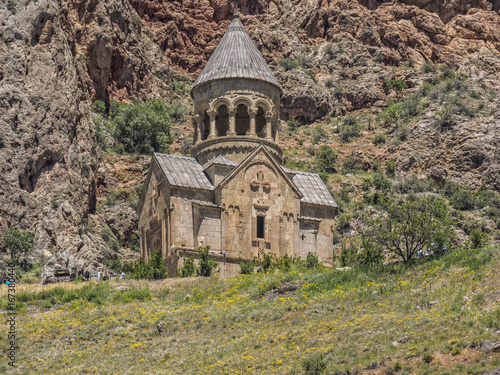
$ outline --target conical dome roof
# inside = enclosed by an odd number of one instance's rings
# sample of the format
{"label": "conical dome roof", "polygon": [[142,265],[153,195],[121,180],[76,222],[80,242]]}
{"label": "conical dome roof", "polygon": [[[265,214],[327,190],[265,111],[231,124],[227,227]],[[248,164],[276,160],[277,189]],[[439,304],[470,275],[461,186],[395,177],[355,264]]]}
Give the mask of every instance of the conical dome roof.
{"label": "conical dome roof", "polygon": [[224,36],[195,82],[191,91],[191,95],[196,87],[208,82],[221,79],[240,78],[254,79],[267,82],[277,87],[282,90],[280,85],[239,19],[238,15],[235,16]]}

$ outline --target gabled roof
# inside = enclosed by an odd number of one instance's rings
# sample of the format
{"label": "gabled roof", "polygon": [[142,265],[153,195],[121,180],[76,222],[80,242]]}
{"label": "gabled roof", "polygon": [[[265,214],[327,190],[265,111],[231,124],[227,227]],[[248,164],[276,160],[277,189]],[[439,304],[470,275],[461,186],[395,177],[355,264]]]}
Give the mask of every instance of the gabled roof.
{"label": "gabled roof", "polygon": [[154,153],[154,157],[157,161],[166,178],[171,186],[176,186],[180,187],[207,190],[213,190],[213,186],[205,174],[203,167],[199,164],[195,158],[166,154]]}
{"label": "gabled roof", "polygon": [[290,186],[300,199],[303,195],[298,188],[283,170],[280,164],[276,160],[269,152],[263,144],[261,144],[253,150],[247,157],[222,180],[214,189],[219,189],[226,185],[230,180],[255,158],[256,155],[262,152],[267,156],[269,160],[275,167],[277,171],[282,177]]}
{"label": "gabled roof", "polygon": [[227,166],[236,167],[238,164],[220,155],[219,156],[207,165],[204,169],[205,170],[206,170],[213,165],[222,165]]}
{"label": "gabled roof", "polygon": [[191,95],[196,87],[202,84],[215,80],[233,78],[241,78],[254,79],[264,81],[274,85],[282,91],[280,85],[236,14],[235,17],[229,26],[228,29],[195,82],[191,90]]}
{"label": "gabled roof", "polygon": [[318,205],[337,207],[337,205],[327,188],[321,179],[319,175],[311,173],[296,171],[292,172],[296,174],[293,177],[293,181],[303,195],[301,202]]}

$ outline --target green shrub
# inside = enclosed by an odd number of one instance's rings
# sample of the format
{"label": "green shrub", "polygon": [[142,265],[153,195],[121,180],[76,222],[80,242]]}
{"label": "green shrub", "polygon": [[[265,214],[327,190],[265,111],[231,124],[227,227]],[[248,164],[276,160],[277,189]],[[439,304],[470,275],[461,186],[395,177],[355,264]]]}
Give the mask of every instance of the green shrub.
{"label": "green shrub", "polygon": [[354,266],[357,262],[358,247],[355,243],[351,243],[349,246],[343,245],[340,256],[340,259],[339,259],[341,267]]}
{"label": "green shrub", "polygon": [[391,181],[385,177],[384,173],[380,171],[376,173],[375,174],[373,180],[374,187],[379,190],[386,191],[390,189],[392,185]]}
{"label": "green shrub", "polygon": [[122,300],[126,302],[134,300],[144,301],[145,300],[150,300],[152,297],[151,293],[148,287],[146,287],[142,289],[133,289],[118,294],[115,297],[116,300]]}
{"label": "green shrub", "polygon": [[448,198],[452,207],[458,210],[470,210],[474,209],[475,205],[475,199],[474,195],[464,188],[458,185],[448,181],[444,186],[442,190],[443,194]]}
{"label": "green shrub", "polygon": [[372,180],[369,178],[363,178],[362,183],[362,190],[364,191],[368,191],[372,185]]}
{"label": "green shrub", "polygon": [[350,155],[348,157],[344,159],[342,166],[344,174],[345,173],[354,173],[357,171],[362,170],[362,165],[357,162],[357,160],[354,156]]}
{"label": "green shrub", "polygon": [[360,126],[358,120],[355,116],[351,115],[344,117],[342,124],[340,125],[339,134],[342,141],[347,142],[351,141],[351,140],[360,136],[361,127]]}
{"label": "green shrub", "polygon": [[205,247],[200,247],[199,249],[200,259],[199,266],[196,270],[198,276],[208,277],[211,276],[218,266],[218,262],[213,259],[209,259],[209,255],[210,245]]}
{"label": "green shrub", "polygon": [[309,251],[306,257],[306,263],[305,261],[306,268],[310,269],[314,269],[319,267],[320,265],[317,254],[310,252]]}
{"label": "green shrub", "polygon": [[184,278],[185,277],[190,277],[194,275],[195,271],[194,261],[194,257],[184,258],[184,263],[181,269],[180,276]]}
{"label": "green shrub", "polygon": [[280,257],[275,259],[277,268],[282,271],[285,272],[286,272],[290,271],[294,261],[292,257],[288,256],[288,254],[286,254],[282,257]]}
{"label": "green shrub", "polygon": [[99,100],[95,100],[91,107],[91,109],[94,113],[102,115],[106,115],[106,106],[104,102]]}
{"label": "green shrub", "polygon": [[140,154],[150,154],[153,152],[168,152],[168,145],[173,141],[170,132],[170,109],[166,103],[159,99],[154,99],[141,103],[136,103],[126,106],[119,106],[116,115],[112,120],[114,131],[114,136],[118,143],[117,150],[119,153]]}
{"label": "green shrub", "polygon": [[429,73],[436,72],[436,68],[434,64],[431,62],[427,61],[422,65],[421,70],[425,73]]}
{"label": "green shrub", "polygon": [[405,81],[399,79],[393,78],[387,82],[387,88],[391,90],[395,90],[397,95],[398,99],[399,100],[402,94],[403,90],[407,89],[408,87]]}
{"label": "green shrub", "polygon": [[279,60],[277,65],[283,69],[283,70],[288,71],[298,68],[300,65],[300,63],[298,59],[294,59],[286,58],[285,59]]}
{"label": "green shrub", "polygon": [[240,274],[249,275],[249,274],[253,274],[254,268],[255,266],[253,262],[244,262],[240,257],[240,264],[239,262],[240,268]]}
{"label": "green shrub", "polygon": [[357,263],[360,265],[368,265],[381,264],[384,259],[384,253],[382,247],[377,244],[377,243],[370,241],[366,239],[362,239],[361,248],[357,255]]}
{"label": "green shrub", "polygon": [[140,250],[140,245],[139,238],[136,234],[132,234],[131,236],[130,243],[130,250],[134,252],[139,252]]}
{"label": "green shrub", "polygon": [[172,83],[172,87],[173,91],[179,95],[184,95],[188,93],[189,93],[190,88],[191,84],[189,77],[185,76],[181,76],[173,79]]}
{"label": "green shrub", "polygon": [[386,163],[386,171],[388,176],[394,176],[396,167],[395,168],[395,164],[394,160],[387,160]]}
{"label": "green shrub", "polygon": [[374,138],[373,141],[374,144],[377,145],[385,144],[386,140],[386,136],[385,135],[381,133],[377,133]]}
{"label": "green shrub", "polygon": [[445,65],[443,65],[440,69],[441,73],[440,77],[442,80],[454,78],[456,74],[454,69],[452,67]]}
{"label": "green shrub", "polygon": [[327,364],[323,358],[324,357],[320,354],[313,357],[308,358],[304,358],[302,362],[302,366],[304,370],[306,375],[321,375],[324,371],[326,368]]}
{"label": "green shrub", "polygon": [[178,99],[174,99],[168,108],[168,113],[172,119],[179,120],[183,118],[187,110],[185,105],[183,101]]}
{"label": "green shrub", "polygon": [[481,248],[487,243],[488,239],[488,235],[479,230],[475,229],[471,233],[469,237],[470,245],[472,248],[477,249]]}
{"label": "green shrub", "polygon": [[438,126],[443,130],[452,127],[455,123],[456,122],[455,117],[455,111],[452,105],[450,104],[446,104],[441,110],[437,112],[436,116],[434,116],[434,118]]}
{"label": "green shrub", "polygon": [[345,232],[350,229],[350,223],[352,219],[352,217],[348,214],[344,213],[344,214],[339,215],[338,220],[337,227],[340,232]]}
{"label": "green shrub", "polygon": [[329,173],[333,173],[336,171],[335,166],[338,156],[336,152],[329,146],[326,145],[321,147],[317,150],[315,158],[316,158],[316,162],[318,170],[324,172]]}
{"label": "green shrub", "polygon": [[269,270],[273,268],[273,261],[274,255],[271,253],[264,253],[263,258],[264,258],[261,263],[263,270],[267,272]]}
{"label": "green shrub", "polygon": [[327,142],[329,139],[328,135],[325,130],[323,126],[318,126],[314,129],[312,141],[313,144],[317,144],[319,142]]}
{"label": "green shrub", "polygon": [[163,279],[168,277],[168,271],[165,265],[165,261],[162,257],[160,250],[155,250],[151,255],[151,256],[146,263],[141,259],[137,261],[133,264],[128,272],[132,273],[132,278],[137,279],[148,279],[152,280]]}
{"label": "green shrub", "polygon": [[393,191],[401,194],[405,194],[413,192],[415,193],[419,193],[433,191],[435,187],[435,182],[431,179],[419,179],[416,175],[412,175],[409,177],[405,177],[399,179],[392,185]]}

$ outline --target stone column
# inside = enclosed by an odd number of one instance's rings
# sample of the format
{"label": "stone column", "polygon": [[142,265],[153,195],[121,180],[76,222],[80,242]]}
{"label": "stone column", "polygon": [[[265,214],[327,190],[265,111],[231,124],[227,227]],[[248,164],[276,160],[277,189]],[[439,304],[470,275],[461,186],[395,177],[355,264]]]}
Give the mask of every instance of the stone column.
{"label": "stone column", "polygon": [[276,128],[275,143],[278,144],[279,144],[279,128],[280,130],[279,124],[276,124]]}
{"label": "stone column", "polygon": [[194,118],[196,122],[195,132],[196,138],[196,144],[200,143],[202,140],[202,118],[200,115],[196,115]]}
{"label": "stone column", "polygon": [[272,124],[271,119],[272,121],[272,115],[266,115],[266,139],[272,141]]}
{"label": "stone column", "polygon": [[208,138],[208,139],[212,139],[217,137],[216,132],[216,126],[215,119],[217,112],[213,110],[209,110],[211,111],[207,111],[207,113],[210,117],[210,134]]}
{"label": "stone column", "polygon": [[248,136],[255,137],[257,137],[256,130],[256,117],[257,111],[253,110],[251,110],[248,112],[250,116],[250,130],[248,134]]}
{"label": "stone column", "polygon": [[229,132],[226,134],[229,136],[233,136],[237,135],[236,130],[236,113],[234,108],[231,108],[229,111]]}

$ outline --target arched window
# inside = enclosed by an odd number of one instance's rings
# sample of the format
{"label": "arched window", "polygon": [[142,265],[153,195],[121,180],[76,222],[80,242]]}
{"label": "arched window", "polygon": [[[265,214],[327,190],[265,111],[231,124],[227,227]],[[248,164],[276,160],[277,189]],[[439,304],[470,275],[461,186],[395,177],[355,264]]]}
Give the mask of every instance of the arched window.
{"label": "arched window", "polygon": [[216,128],[218,136],[226,136],[229,129],[229,116],[228,109],[226,105],[221,105],[218,109],[216,117]]}
{"label": "arched window", "polygon": [[210,133],[210,117],[207,113],[207,111],[204,112],[203,123],[201,139],[205,141],[208,137]]}
{"label": "arched window", "polygon": [[262,107],[258,107],[258,110],[256,116],[256,132],[259,138],[265,138],[266,136],[265,131],[266,133],[266,122],[265,113]]}
{"label": "arched window", "polygon": [[247,106],[243,104],[239,104],[237,107],[236,114],[236,131],[237,135],[246,135],[247,131],[249,131],[250,127],[250,118],[248,112]]}

